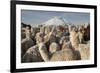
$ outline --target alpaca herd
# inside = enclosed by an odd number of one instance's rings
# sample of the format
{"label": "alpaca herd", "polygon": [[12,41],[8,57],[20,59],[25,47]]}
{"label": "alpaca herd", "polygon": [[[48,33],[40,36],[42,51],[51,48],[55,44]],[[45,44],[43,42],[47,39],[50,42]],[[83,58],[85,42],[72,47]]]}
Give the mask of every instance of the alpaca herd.
{"label": "alpaca herd", "polygon": [[60,25],[56,26],[54,25],[44,26],[42,25],[37,27],[33,27],[29,25],[22,23],[21,24],[21,61],[22,63],[33,62],[40,62],[57,61],[63,61],[80,60],[88,60],[90,57],[90,24],[84,25],[86,24],[80,25]]}

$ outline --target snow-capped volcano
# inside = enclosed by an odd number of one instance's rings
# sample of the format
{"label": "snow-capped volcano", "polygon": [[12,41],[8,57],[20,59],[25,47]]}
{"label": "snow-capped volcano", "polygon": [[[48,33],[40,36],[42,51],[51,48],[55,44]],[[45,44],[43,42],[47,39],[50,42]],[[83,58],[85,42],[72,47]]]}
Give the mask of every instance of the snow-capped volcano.
{"label": "snow-capped volcano", "polygon": [[43,26],[52,25],[65,25],[69,23],[65,20],[65,19],[57,17],[54,17],[49,20],[43,23],[45,25]]}

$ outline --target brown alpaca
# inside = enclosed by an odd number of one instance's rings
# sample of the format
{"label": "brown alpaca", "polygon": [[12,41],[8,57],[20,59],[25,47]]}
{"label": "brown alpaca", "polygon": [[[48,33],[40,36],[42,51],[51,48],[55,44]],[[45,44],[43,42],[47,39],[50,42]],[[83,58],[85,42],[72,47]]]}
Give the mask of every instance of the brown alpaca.
{"label": "brown alpaca", "polygon": [[22,58],[23,56],[27,50],[29,48],[34,45],[34,43],[32,39],[31,38],[31,33],[28,27],[26,27],[26,38],[21,41],[21,46]]}
{"label": "brown alpaca", "polygon": [[36,37],[36,43],[38,44],[42,42],[44,42],[44,36],[43,32],[39,32],[37,33],[35,39]]}
{"label": "brown alpaca", "polygon": [[85,41],[89,41],[90,39],[90,24],[88,24],[86,28],[85,26],[84,38]]}
{"label": "brown alpaca", "polygon": [[35,46],[33,46],[27,50],[22,59],[22,62],[42,62],[43,60],[39,52],[38,47],[36,44]]}
{"label": "brown alpaca", "polygon": [[78,31],[80,43],[84,43],[84,34],[85,30],[84,32],[84,26],[80,26],[79,29],[79,31]]}

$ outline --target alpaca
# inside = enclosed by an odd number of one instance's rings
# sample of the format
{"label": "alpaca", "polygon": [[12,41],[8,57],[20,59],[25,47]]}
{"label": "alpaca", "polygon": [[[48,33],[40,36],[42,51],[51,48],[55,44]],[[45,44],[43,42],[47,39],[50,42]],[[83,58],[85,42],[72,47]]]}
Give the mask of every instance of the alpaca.
{"label": "alpaca", "polygon": [[55,28],[56,27],[52,28],[52,30],[44,36],[44,43],[50,42],[48,43],[51,44],[52,42],[56,42],[56,37],[55,32]]}
{"label": "alpaca", "polygon": [[84,25],[80,26],[79,31],[79,39],[81,44],[83,44],[90,40],[90,25],[88,24],[89,25]]}
{"label": "alpaca", "polygon": [[25,54],[22,59],[22,63],[25,62],[42,62],[43,60],[38,50],[38,46],[36,45],[34,46],[33,46],[27,50]]}
{"label": "alpaca", "polygon": [[55,52],[53,54],[49,54],[49,52],[47,50],[46,45],[45,47],[44,43],[40,43],[39,46],[39,51],[41,55],[41,56],[45,62],[50,61],[65,61],[76,60],[75,54],[74,54],[72,49],[68,49]]}
{"label": "alpaca", "polygon": [[45,34],[42,32],[38,32],[36,35],[36,44],[38,44],[42,42],[45,43],[48,48],[49,48],[50,43],[55,42],[56,39],[54,35],[53,36],[53,31],[55,29],[51,29],[53,30],[50,32],[51,33]]}
{"label": "alpaca", "polygon": [[57,38],[56,37],[53,33],[49,33],[49,34],[44,36],[44,42],[47,46],[48,49],[50,47],[48,46],[54,42],[57,42]]}
{"label": "alpaca", "polygon": [[69,41],[69,36],[65,36],[61,37],[61,38],[59,42],[60,45],[61,43],[61,45]]}
{"label": "alpaca", "polygon": [[36,36],[36,29],[32,27],[31,28],[31,34],[32,38]]}
{"label": "alpaca", "polygon": [[70,40],[72,45],[76,50],[78,48],[80,41],[79,42],[79,37],[78,32],[74,31],[77,29],[72,29],[74,30],[70,31]]}
{"label": "alpaca", "polygon": [[59,42],[57,40],[55,28],[54,26],[51,31],[47,34],[45,35],[43,39],[44,39],[43,43],[45,43],[45,44],[48,49],[49,52],[49,45],[54,42],[58,43],[56,42]]}
{"label": "alpaca", "polygon": [[21,27],[21,40],[25,39],[26,37],[25,28]]}
{"label": "alpaca", "polygon": [[31,38],[31,33],[29,27],[26,27],[26,38],[22,40],[21,41],[21,46],[22,56],[23,58],[23,56],[27,50],[29,48],[34,45],[34,42]]}
{"label": "alpaca", "polygon": [[43,26],[41,27],[40,28],[40,32],[44,32],[45,34],[45,27]]}
{"label": "alpaca", "polygon": [[43,32],[39,32],[37,33],[35,39],[36,37],[36,43],[38,44],[44,41],[44,36]]}
{"label": "alpaca", "polygon": [[71,42],[69,41],[65,43],[63,43],[62,48],[61,50],[65,50],[69,48],[69,49],[73,50],[74,55],[76,60],[81,60],[81,56],[79,51],[74,49],[72,46]]}
{"label": "alpaca", "polygon": [[87,44],[79,44],[79,48],[78,49],[81,55],[81,59],[84,60],[86,60],[90,58],[90,44],[89,43]]}
{"label": "alpaca", "polygon": [[50,26],[46,26],[45,28],[45,32],[43,33],[47,34],[50,33],[51,29]]}
{"label": "alpaca", "polygon": [[79,35],[79,39],[80,43],[84,43],[84,26],[80,26],[79,29],[78,33]]}

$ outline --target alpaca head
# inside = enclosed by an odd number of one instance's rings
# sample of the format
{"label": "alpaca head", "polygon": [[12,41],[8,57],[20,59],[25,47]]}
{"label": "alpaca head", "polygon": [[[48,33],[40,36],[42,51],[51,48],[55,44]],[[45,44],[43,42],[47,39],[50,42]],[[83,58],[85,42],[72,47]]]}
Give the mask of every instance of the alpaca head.
{"label": "alpaca head", "polygon": [[69,28],[69,32],[73,31],[74,32],[78,32],[78,28],[74,25],[70,25]]}
{"label": "alpaca head", "polygon": [[50,44],[49,48],[49,52],[52,53],[56,52],[56,51],[60,50],[60,46],[56,43],[54,42]]}
{"label": "alpaca head", "polygon": [[46,26],[45,29],[45,34],[46,34],[50,33],[51,29],[50,26]]}
{"label": "alpaca head", "polygon": [[29,25],[27,25],[25,30],[26,36],[26,38],[30,38],[31,36],[31,26]]}
{"label": "alpaca head", "polygon": [[33,28],[32,26],[31,31],[32,37],[35,37],[36,35],[36,31],[35,27]]}
{"label": "alpaca head", "polygon": [[41,32],[40,32],[36,34],[36,40],[37,44],[43,42],[44,41],[43,37],[44,39],[44,34]]}

